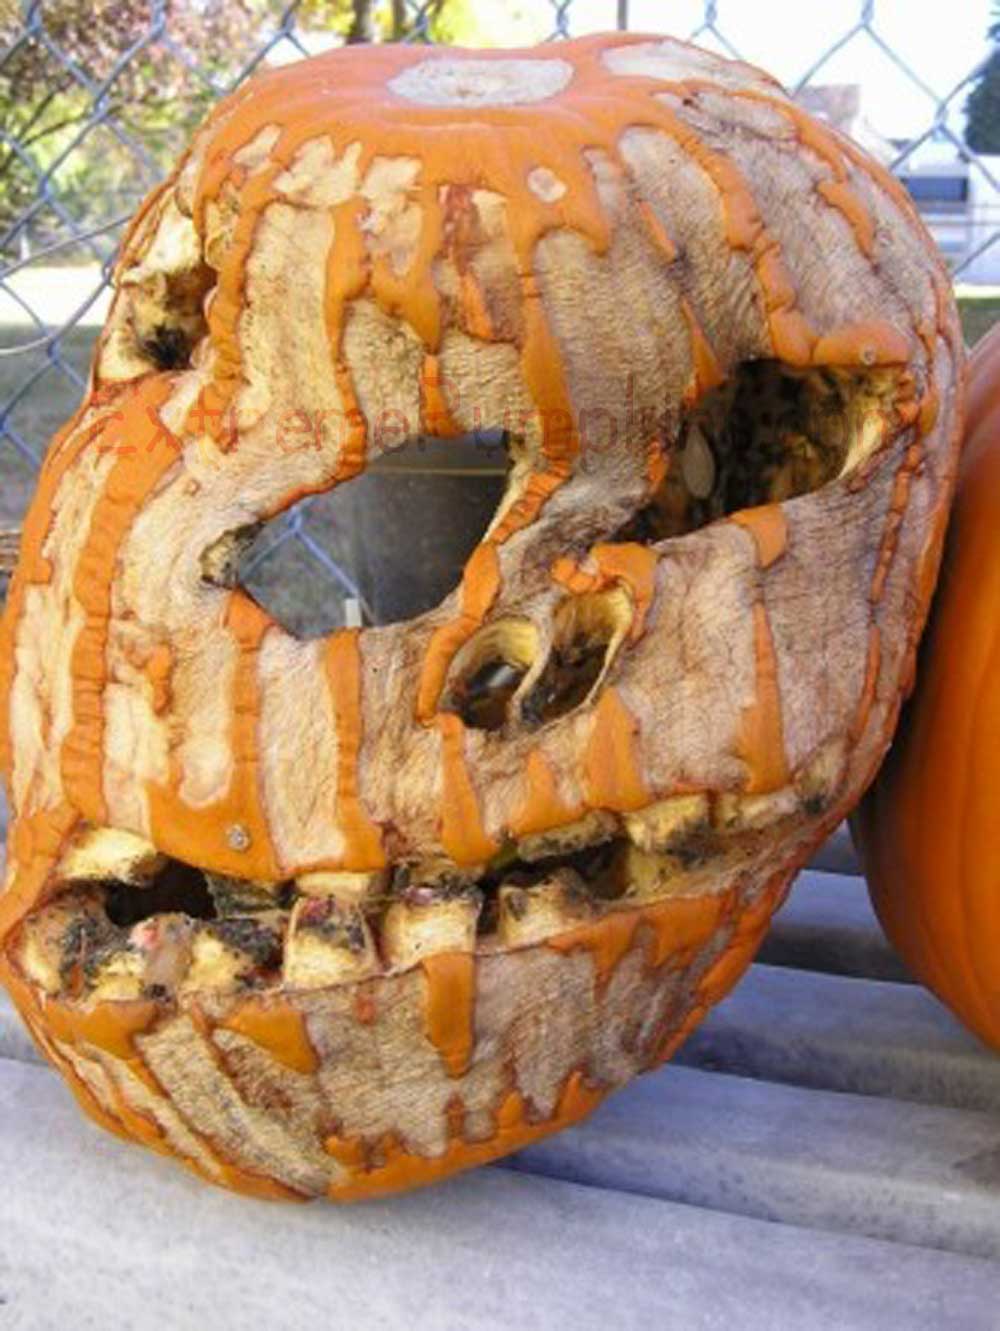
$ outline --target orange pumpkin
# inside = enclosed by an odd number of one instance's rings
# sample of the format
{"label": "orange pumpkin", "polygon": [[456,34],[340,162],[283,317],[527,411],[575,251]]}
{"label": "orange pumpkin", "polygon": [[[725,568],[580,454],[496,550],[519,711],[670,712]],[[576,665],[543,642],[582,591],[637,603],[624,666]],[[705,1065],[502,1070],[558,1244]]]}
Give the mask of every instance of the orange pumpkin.
{"label": "orange pumpkin", "polygon": [[[355,1197],[411,1186],[500,1155],[578,1118],[610,1091],[667,1056],[745,969],[791,877],[864,789],[886,746],[929,597],[955,468],[964,349],[942,263],[899,186],[852,145],[809,118],[766,74],[668,40],[620,34],[522,52],[474,53],[397,47],[336,52],[264,74],[217,109],[176,171],[144,206],[126,244],[87,399],[48,454],[0,632],[0,752],[14,812],[6,890],[0,902],[0,972],[39,1042],[96,1117],[112,1130],[178,1156],[212,1181],[269,1195]],[[514,459],[508,493],[450,597],[424,616],[301,642],[239,586],[237,552],[246,532],[306,494],[348,483],[407,434],[467,435],[484,425],[505,429]]]}
{"label": "orange pumpkin", "polygon": [[1000,1050],[1000,812],[996,786],[1000,761],[1000,326],[981,341],[969,361],[968,417],[958,484],[941,577],[920,659],[916,692],[906,709],[889,756],[856,816],[855,829],[876,910],[886,932],[913,972],[983,1040]]}

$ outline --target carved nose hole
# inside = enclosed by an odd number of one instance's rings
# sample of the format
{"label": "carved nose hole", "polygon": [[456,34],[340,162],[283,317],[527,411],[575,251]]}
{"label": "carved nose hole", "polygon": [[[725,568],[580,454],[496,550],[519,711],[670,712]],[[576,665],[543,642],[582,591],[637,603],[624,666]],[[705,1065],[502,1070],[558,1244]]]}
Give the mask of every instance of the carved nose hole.
{"label": "carved nose hole", "polygon": [[458,714],[467,727],[489,731],[501,730],[508,717],[512,700],[538,654],[538,633],[528,620],[508,619],[488,625],[474,636],[456,657],[441,705],[441,710]]}
{"label": "carved nose hole", "polygon": [[509,703],[526,672],[501,659],[488,661],[469,677],[457,683],[449,710],[457,710],[468,727],[485,730],[498,730],[505,723]]}
{"label": "carved nose hole", "polygon": [[567,598],[556,610],[554,643],[546,664],[522,703],[521,710],[525,722],[532,727],[539,726],[566,714],[585,703],[599,686],[631,626],[634,612],[631,600],[622,588],[614,588],[605,592],[587,593]]}

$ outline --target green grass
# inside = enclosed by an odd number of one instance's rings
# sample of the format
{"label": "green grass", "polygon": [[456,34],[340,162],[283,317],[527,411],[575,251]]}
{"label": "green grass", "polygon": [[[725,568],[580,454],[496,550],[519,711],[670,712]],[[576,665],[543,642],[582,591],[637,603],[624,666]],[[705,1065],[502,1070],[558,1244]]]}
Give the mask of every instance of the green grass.
{"label": "green grass", "polygon": [[972,348],[1000,319],[1000,296],[991,295],[986,297],[959,298],[959,305],[966,342]]}

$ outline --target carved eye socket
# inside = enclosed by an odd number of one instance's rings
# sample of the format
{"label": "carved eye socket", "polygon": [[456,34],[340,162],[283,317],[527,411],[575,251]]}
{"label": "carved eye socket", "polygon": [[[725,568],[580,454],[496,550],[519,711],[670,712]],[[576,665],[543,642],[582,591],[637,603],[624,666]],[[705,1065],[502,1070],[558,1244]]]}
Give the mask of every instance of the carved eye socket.
{"label": "carved eye socket", "polygon": [[[857,465],[879,445],[899,387],[898,371],[822,369],[801,371],[772,360],[746,362],[684,417],[674,437],[663,480],[648,501],[612,539],[650,544],[682,536],[736,511],[785,500],[817,490]],[[506,618],[485,625],[458,654],[440,708],[458,713],[468,727],[493,732],[516,720],[531,728],[547,724],[587,703],[609,673],[632,624],[634,608],[625,590],[617,588],[568,596],[554,611],[551,642],[544,662],[537,662],[537,636],[527,621]]]}
{"label": "carved eye socket", "polygon": [[773,360],[746,361],[684,417],[671,450],[665,477],[649,500],[616,535],[617,540],[657,541],[687,533],[737,511],[814,492],[855,466],[876,447],[900,386],[898,369],[861,370],[832,368],[801,370]]}
{"label": "carved eye socket", "polygon": [[289,632],[302,639],[318,638],[349,622],[344,602],[357,599],[365,622],[385,624],[409,619],[435,607],[459,584],[464,565],[487,531],[504,493],[510,465],[503,431],[487,430],[453,439],[415,438],[377,460],[361,475],[327,493],[307,498],[265,524],[229,531],[202,556],[203,578],[218,587],[241,585]]}

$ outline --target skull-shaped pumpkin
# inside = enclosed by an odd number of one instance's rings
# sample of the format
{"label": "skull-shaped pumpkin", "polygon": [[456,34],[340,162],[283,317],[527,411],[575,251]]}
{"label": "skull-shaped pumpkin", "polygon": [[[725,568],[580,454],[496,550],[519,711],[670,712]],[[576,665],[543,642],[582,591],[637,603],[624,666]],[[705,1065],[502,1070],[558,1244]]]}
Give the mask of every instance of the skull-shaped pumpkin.
{"label": "skull-shaped pumpkin", "polygon": [[[3,975],[35,1037],[93,1115],[112,1130],[178,1156],[213,1181],[267,1195],[353,1197],[406,1187],[497,1156],[581,1117],[609,1091],[666,1057],[745,969],[793,872],[863,791],[890,737],[934,579],[959,434],[962,348],[947,279],[900,188],[848,141],[807,117],[766,74],[667,39],[614,35],[515,53],[376,47],[334,53],[258,76],[217,108],[172,176],[144,204],[124,247],[87,398],[48,454],[2,624],[3,759],[15,818],[0,917]],[[304,495],[346,483],[407,436],[456,434],[502,428],[513,458],[508,492],[452,596],[417,619],[301,641],[286,632],[237,583],[246,536]]]}

